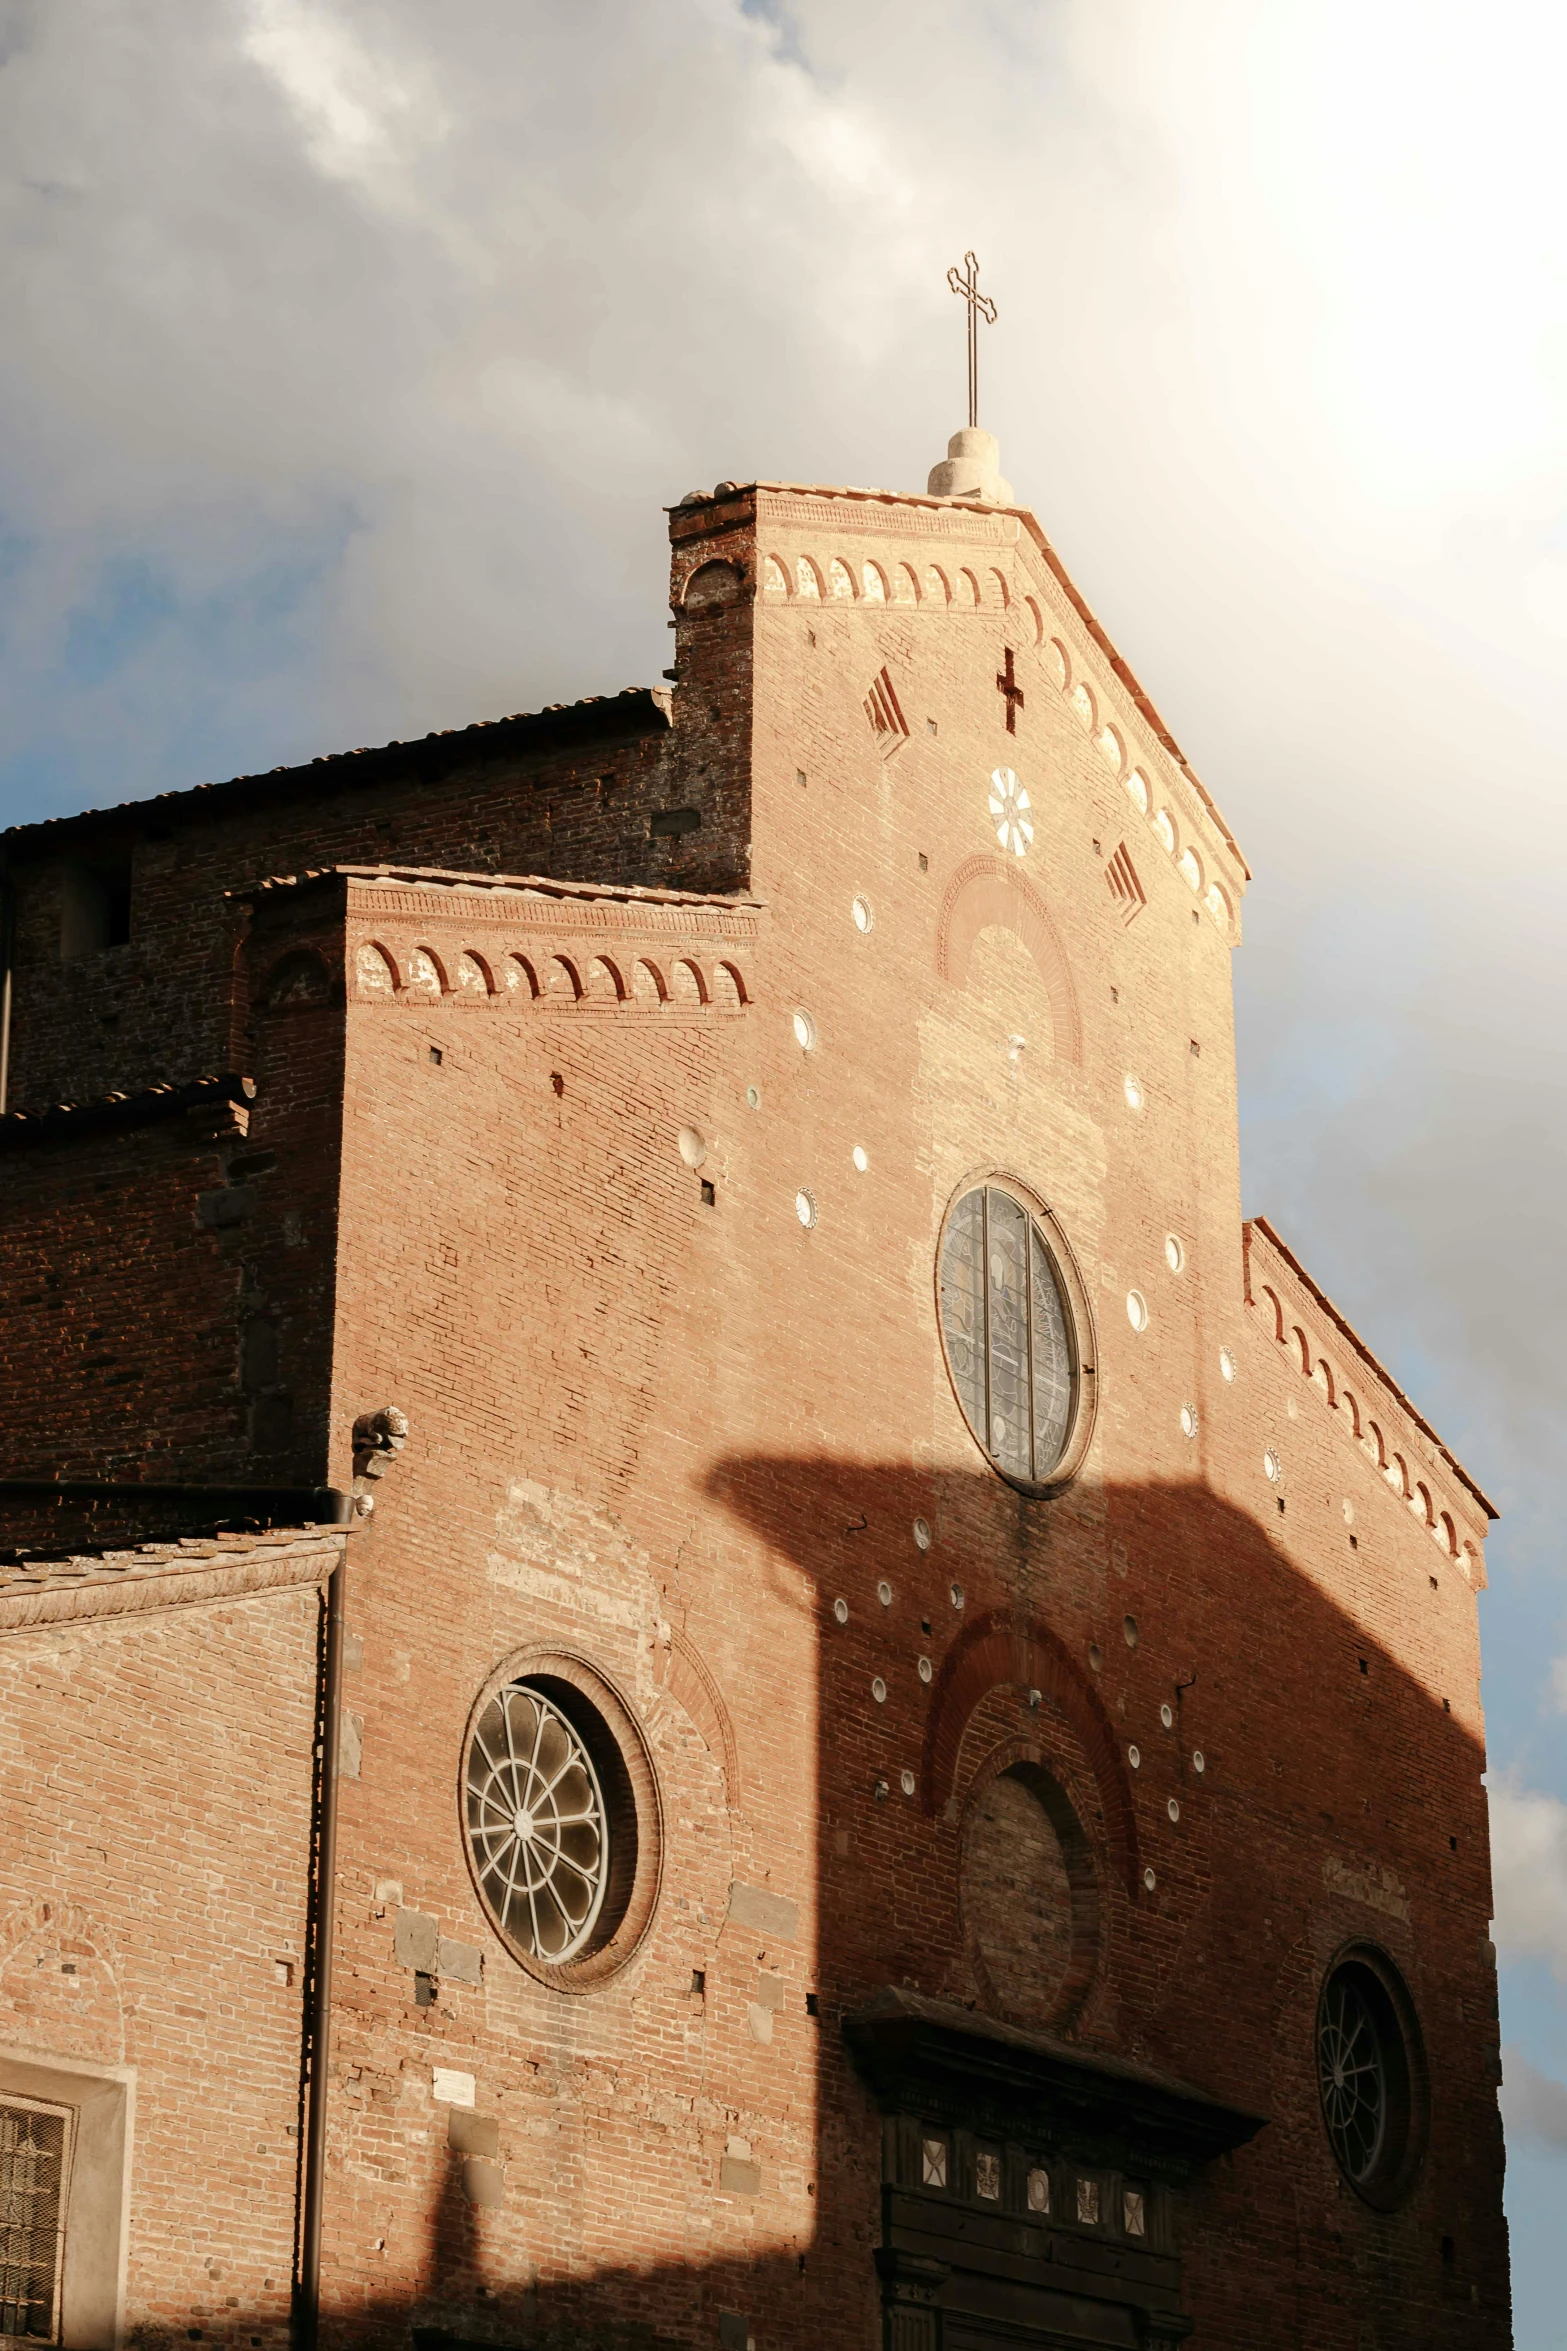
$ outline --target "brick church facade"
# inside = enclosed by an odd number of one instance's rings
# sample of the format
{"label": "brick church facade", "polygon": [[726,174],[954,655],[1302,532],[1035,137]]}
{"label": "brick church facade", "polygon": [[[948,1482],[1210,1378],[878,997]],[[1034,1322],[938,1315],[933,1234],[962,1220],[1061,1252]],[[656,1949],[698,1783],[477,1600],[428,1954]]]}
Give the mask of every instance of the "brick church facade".
{"label": "brick church facade", "polygon": [[1248,870],[1220,814],[979,436],[962,436],[930,495],[726,482],[671,511],[672,683],[16,830],[5,837],[4,1117],[0,1119],[0,1736],[0,2333],[68,2345],[748,2346],[760,2351],[1210,2345],[1213,2351],[1500,2351],[1510,2338],[1477,1617],[1488,1503],[1271,1228],[1240,1216],[1231,970]]}

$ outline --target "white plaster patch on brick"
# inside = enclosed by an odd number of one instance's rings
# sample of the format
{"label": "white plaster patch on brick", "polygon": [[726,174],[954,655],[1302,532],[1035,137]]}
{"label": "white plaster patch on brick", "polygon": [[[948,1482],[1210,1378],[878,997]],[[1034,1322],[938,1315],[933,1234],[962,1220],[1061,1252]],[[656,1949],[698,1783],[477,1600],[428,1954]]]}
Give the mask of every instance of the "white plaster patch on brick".
{"label": "white plaster patch on brick", "polygon": [[638,1629],[642,1621],[641,1610],[631,1598],[600,1588],[582,1584],[493,1551],[486,1562],[490,1580],[504,1588],[529,1595],[580,1615],[628,1630]]}
{"label": "white plaster patch on brick", "polygon": [[1338,1856],[1328,1856],[1323,1863],[1323,1882],[1329,1891],[1354,1900],[1407,1924],[1411,1916],[1405,1887],[1395,1873],[1385,1868],[1356,1869]]}
{"label": "white plaster patch on brick", "polygon": [[476,2100],[476,2078],[470,2073],[451,2068],[435,2067],[432,2071],[432,2096],[436,2102],[468,2108],[474,2107]]}

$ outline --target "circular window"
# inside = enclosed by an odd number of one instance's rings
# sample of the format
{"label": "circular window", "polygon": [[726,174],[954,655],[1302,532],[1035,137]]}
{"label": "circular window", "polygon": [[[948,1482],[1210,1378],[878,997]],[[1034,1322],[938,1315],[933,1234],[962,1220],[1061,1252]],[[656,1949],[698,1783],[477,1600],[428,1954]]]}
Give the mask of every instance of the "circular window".
{"label": "circular window", "polygon": [[528,1971],[563,1988],[584,1988],[621,1965],[641,1941],[657,1897],[661,1841],[656,1783],[640,1731],[619,1693],[580,1660],[550,1656],[507,1669],[490,1682],[470,1720],[463,1761],[462,1810],[469,1866],[486,1913],[510,1951]]}
{"label": "circular window", "polygon": [[1423,2158],[1427,2120],[1427,2072],[1418,2025],[1404,1981],[1385,1955],[1367,1945],[1342,1953],[1324,1982],[1317,2014],[1317,2071],[1323,2119],[1338,2165],[1357,2192],[1372,2205],[1389,2210],[1405,2197]]}
{"label": "circular window", "polygon": [[939,1258],[940,1323],[951,1379],[969,1428],[996,1468],[1013,1482],[1034,1488],[1059,1483],[1075,1469],[1086,1449],[1091,1416],[1079,1333],[1088,1329],[1087,1302],[1063,1238],[1047,1226],[1046,1214],[1010,1188],[992,1181],[963,1192],[949,1212]]}
{"label": "circular window", "polygon": [[493,1696],[470,1744],[466,1778],[468,1827],[482,1885],[502,1931],[525,1945],[532,1956],[554,1963],[566,1962],[589,1944],[600,1913],[608,1880],[610,1836],[605,1796],[589,1748],[568,1717],[538,1685],[519,1681]]}

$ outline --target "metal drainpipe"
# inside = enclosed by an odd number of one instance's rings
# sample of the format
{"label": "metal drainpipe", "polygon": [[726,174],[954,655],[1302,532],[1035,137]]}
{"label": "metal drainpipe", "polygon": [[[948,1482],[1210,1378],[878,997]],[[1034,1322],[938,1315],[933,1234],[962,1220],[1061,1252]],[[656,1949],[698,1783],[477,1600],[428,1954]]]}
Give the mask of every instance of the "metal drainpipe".
{"label": "metal drainpipe", "polygon": [[347,1562],[346,1551],[329,1578],[328,1588],[323,1700],[321,1818],[318,1850],[317,1908],[314,1982],[310,1989],[310,2064],[302,2188],[302,2210],[295,2335],[297,2351],[315,2351],[319,2332],[321,2244],[324,2196],[331,2004],[344,1609]]}

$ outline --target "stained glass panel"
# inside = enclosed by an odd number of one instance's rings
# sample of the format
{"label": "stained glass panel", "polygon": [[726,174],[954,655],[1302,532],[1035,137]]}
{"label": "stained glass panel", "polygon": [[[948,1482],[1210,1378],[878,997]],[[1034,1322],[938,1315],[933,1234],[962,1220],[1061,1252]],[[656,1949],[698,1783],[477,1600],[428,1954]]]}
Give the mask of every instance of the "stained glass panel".
{"label": "stained glass panel", "polygon": [[958,1398],[970,1428],[998,1469],[1023,1482],[1043,1482],[1057,1469],[1071,1435],[1077,1396],[1077,1360],[1073,1329],[1053,1259],[1040,1229],[1014,1194],[992,1184],[964,1194],[950,1215],[941,1257],[940,1300],[943,1336]]}

